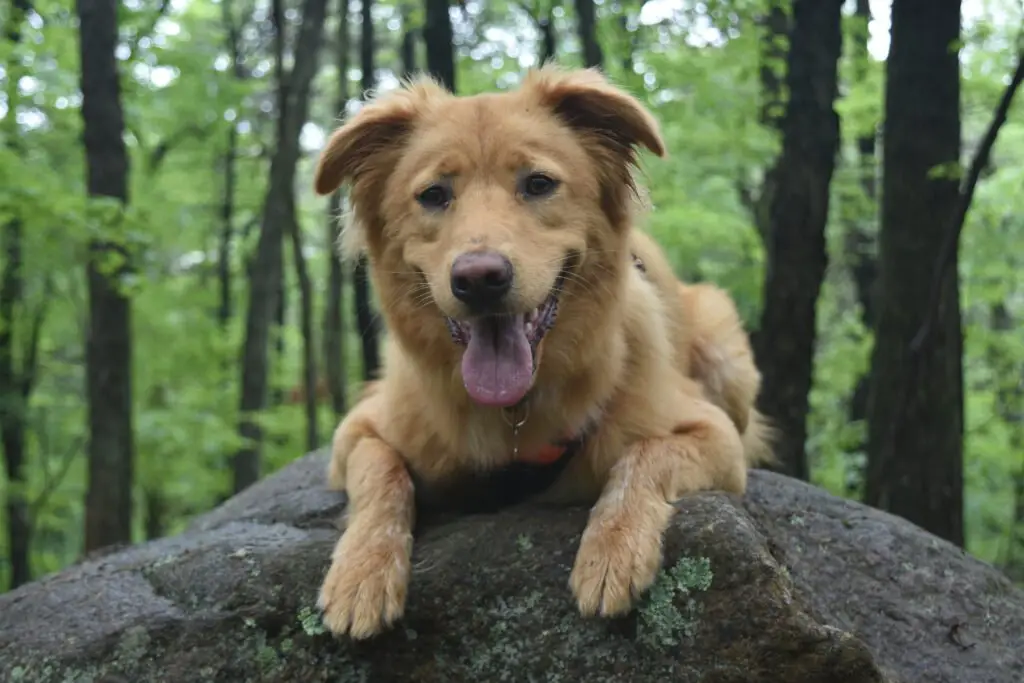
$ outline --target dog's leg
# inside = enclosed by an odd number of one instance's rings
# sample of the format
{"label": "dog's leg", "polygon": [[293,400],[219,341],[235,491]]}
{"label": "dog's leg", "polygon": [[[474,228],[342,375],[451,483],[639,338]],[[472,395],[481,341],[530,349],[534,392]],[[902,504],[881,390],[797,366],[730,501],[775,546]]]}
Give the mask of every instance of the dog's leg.
{"label": "dog's leg", "polygon": [[662,537],[674,511],[672,503],[687,493],[702,490],[721,490],[742,493],[746,485],[746,465],[740,436],[731,420],[721,409],[707,402],[693,400],[691,415],[678,423],[669,437],[636,441],[612,467],[600,497],[592,509],[582,537],[569,583],[583,615],[617,616],[629,612],[634,602],[654,581],[662,563]]}
{"label": "dog's leg", "polygon": [[400,455],[374,434],[364,433],[347,453],[338,450],[348,439],[336,437],[331,479],[334,485],[342,483],[340,470],[344,470],[344,486],[348,494],[347,526],[333,551],[332,562],[321,589],[318,605],[324,613],[324,624],[336,635],[347,633],[357,639],[373,636],[388,627],[403,615],[409,578],[413,538],[414,508],[413,483]]}

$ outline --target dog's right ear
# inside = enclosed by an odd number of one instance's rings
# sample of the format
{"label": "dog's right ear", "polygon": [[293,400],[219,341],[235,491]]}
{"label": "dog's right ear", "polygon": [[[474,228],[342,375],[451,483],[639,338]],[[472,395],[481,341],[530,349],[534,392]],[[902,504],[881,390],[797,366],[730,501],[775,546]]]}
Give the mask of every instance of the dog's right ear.
{"label": "dog's right ear", "polygon": [[405,84],[402,88],[369,101],[348,121],[331,135],[318,160],[314,175],[314,188],[318,195],[328,195],[347,181],[355,181],[374,169],[393,168],[394,164],[381,157],[398,151],[426,106],[434,99],[448,95],[447,91],[429,78],[425,77]]}

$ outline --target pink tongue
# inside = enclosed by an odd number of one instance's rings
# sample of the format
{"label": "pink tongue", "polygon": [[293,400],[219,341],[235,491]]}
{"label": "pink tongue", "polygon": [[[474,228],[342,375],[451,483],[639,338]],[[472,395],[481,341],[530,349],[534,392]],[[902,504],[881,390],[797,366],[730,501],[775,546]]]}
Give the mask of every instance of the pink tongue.
{"label": "pink tongue", "polygon": [[470,397],[476,402],[487,405],[504,407],[515,405],[525,396],[532,383],[533,367],[532,351],[526,336],[523,316],[518,315],[479,319],[470,323],[471,331],[469,342],[463,355],[461,368],[464,385]]}

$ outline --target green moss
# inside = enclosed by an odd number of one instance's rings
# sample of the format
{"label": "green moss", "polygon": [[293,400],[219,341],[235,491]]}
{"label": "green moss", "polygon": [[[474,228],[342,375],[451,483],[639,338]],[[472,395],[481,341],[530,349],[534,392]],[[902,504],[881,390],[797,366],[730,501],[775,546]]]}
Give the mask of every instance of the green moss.
{"label": "green moss", "polygon": [[303,630],[307,635],[312,636],[320,635],[326,633],[326,629],[323,624],[320,616],[317,611],[308,607],[304,607],[299,610],[298,618]]}
{"label": "green moss", "polygon": [[649,591],[643,604],[638,608],[638,642],[660,650],[676,645],[681,637],[691,638],[695,634],[701,607],[691,595],[696,591],[706,591],[712,583],[713,575],[708,558],[692,558],[683,556],[670,570],[661,572]]}

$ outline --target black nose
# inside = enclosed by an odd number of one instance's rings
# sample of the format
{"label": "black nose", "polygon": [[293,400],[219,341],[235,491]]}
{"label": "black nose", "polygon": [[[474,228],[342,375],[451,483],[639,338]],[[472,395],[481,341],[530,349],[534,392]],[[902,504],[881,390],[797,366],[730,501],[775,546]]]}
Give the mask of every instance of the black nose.
{"label": "black nose", "polygon": [[451,270],[451,289],[454,296],[472,309],[484,309],[498,305],[511,289],[514,272],[511,262],[501,254],[491,251],[463,253],[454,260]]}

